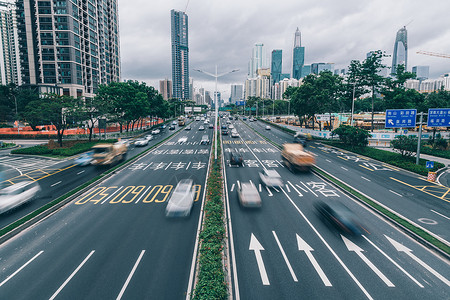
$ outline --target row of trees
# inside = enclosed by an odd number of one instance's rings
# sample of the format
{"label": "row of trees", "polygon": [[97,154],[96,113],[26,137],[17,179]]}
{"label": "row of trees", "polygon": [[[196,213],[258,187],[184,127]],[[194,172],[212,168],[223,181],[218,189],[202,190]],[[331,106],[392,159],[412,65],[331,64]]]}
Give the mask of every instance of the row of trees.
{"label": "row of trees", "polygon": [[[152,87],[140,82],[131,80],[124,82],[113,82],[108,85],[100,85],[95,97],[82,99],[64,95],[48,94],[40,96],[31,90],[19,89],[12,85],[0,87],[0,121],[11,120],[15,117],[25,121],[35,130],[41,125],[55,125],[57,132],[58,141],[62,146],[62,136],[67,128],[79,126],[86,126],[89,131],[89,141],[92,137],[93,130],[98,124],[100,119],[106,119],[111,123],[119,123],[121,132],[123,127],[132,131],[136,124],[142,126],[144,117],[167,118],[173,115],[180,103],[178,100],[165,101],[159,93]],[[14,115],[17,103],[18,116]]]}
{"label": "row of trees", "polygon": [[[442,90],[427,94],[420,93],[415,90],[406,88],[405,83],[408,79],[415,78],[415,73],[406,72],[403,65],[399,65],[392,78],[387,78],[380,75],[380,71],[387,66],[382,64],[382,60],[386,55],[380,51],[373,51],[371,55],[363,61],[353,60],[349,66],[347,76],[343,78],[328,71],[321,72],[319,76],[312,74],[305,77],[300,87],[289,87],[284,94],[284,98],[291,100],[291,110],[298,116],[301,123],[314,118],[314,114],[350,112],[352,108],[352,99],[355,98],[355,112],[372,112],[372,131],[373,129],[373,111],[384,111],[388,109],[401,109],[414,108],[421,112],[425,112],[430,108],[443,108],[450,107],[450,92]],[[366,95],[371,95],[371,97],[361,97]]]}

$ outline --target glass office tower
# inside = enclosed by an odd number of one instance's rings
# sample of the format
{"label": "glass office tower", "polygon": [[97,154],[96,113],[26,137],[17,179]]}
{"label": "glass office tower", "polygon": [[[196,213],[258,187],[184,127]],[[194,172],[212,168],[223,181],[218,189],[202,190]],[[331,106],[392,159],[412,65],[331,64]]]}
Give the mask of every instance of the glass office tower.
{"label": "glass office tower", "polygon": [[293,58],[292,78],[299,79],[302,77],[302,70],[304,63],[305,52],[305,48],[301,46],[301,34],[299,30],[299,28],[297,28],[294,39]]}
{"label": "glass office tower", "polygon": [[186,100],[190,99],[189,78],[189,58],[188,35],[188,17],[184,12],[171,10],[171,34],[172,56],[172,73],[173,97],[182,100]]}
{"label": "glass office tower", "polygon": [[271,64],[271,73],[272,85],[277,82],[281,81],[282,65],[282,50],[274,50],[272,51]]}
{"label": "glass office tower", "polygon": [[406,27],[403,27],[397,32],[394,47],[391,72],[391,73],[395,75],[397,66],[403,64],[405,67],[405,72],[407,69],[407,49],[408,51],[407,42],[407,32]]}

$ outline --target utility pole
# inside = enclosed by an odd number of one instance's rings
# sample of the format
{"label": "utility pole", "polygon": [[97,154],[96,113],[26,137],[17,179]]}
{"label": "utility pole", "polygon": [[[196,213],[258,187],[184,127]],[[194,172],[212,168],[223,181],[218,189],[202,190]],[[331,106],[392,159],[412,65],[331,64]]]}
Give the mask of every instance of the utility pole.
{"label": "utility pole", "polygon": [[423,115],[429,115],[426,113],[421,112],[420,115],[419,127],[418,140],[417,150],[416,161],[416,165],[419,165],[420,157],[421,140],[422,134],[423,119]]}

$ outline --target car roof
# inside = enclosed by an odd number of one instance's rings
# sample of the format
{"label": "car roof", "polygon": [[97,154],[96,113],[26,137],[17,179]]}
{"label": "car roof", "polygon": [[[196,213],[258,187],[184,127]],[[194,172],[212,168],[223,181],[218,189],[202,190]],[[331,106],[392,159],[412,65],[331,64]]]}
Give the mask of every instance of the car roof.
{"label": "car roof", "polygon": [[265,172],[268,176],[275,177],[280,177],[279,173],[275,170],[265,170]]}
{"label": "car roof", "polygon": [[256,186],[249,182],[245,183],[241,183],[241,190],[247,193],[248,191],[248,193],[253,192],[257,192]]}

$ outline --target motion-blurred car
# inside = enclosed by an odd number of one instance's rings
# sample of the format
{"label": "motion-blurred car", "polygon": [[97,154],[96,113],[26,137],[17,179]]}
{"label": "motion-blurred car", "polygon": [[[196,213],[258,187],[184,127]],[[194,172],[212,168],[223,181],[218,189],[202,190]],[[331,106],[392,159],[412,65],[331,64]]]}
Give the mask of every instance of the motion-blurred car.
{"label": "motion-blurred car", "polygon": [[160,126],[160,129],[163,130],[168,126],[164,124]]}
{"label": "motion-blurred car", "polygon": [[299,143],[304,147],[308,146],[307,145],[307,141],[311,140],[312,138],[310,134],[306,134],[299,132],[297,132],[294,136],[294,143]]}
{"label": "motion-blurred car", "polygon": [[182,144],[183,143],[187,142],[188,138],[186,136],[182,136],[184,137],[181,137],[178,139],[178,143]]}
{"label": "motion-blurred car", "polygon": [[140,138],[135,141],[135,146],[144,147],[142,146],[147,146],[149,141],[150,140],[148,140],[145,138]]}
{"label": "motion-blurred car", "polygon": [[74,164],[78,165],[79,166],[85,166],[90,165],[90,164],[93,159],[93,155],[94,151],[90,151],[80,155],[79,157],[74,160]]}
{"label": "motion-blurred car", "polygon": [[205,127],[202,125],[201,125],[198,130],[201,131],[205,130]]}
{"label": "motion-blurred car", "polygon": [[175,126],[173,125],[172,124],[169,128],[169,130],[175,130]]}
{"label": "motion-blurred car", "polygon": [[214,127],[214,126],[211,122],[208,127],[209,129],[213,129]]}
{"label": "motion-blurred car", "polygon": [[210,140],[208,135],[203,135],[200,143],[200,144],[204,145],[202,144],[209,144],[210,142]]}
{"label": "motion-blurred car", "polygon": [[193,206],[194,200],[194,195],[192,190],[193,184],[193,179],[183,179],[178,183],[173,192],[167,204],[165,212],[166,217],[186,217],[190,215]]}
{"label": "motion-blurred car", "polygon": [[160,129],[155,129],[151,131],[152,136],[153,135],[156,135],[160,133]]}
{"label": "motion-blurred car", "polygon": [[23,181],[7,187],[0,190],[0,214],[10,210],[31,200],[32,200],[41,189],[38,183],[34,181]]}
{"label": "motion-blurred car", "polygon": [[278,172],[274,170],[270,170],[264,169],[263,172],[259,172],[260,181],[266,186],[269,187],[281,187],[283,186],[283,182]]}
{"label": "motion-blurred car", "polygon": [[316,209],[320,214],[323,217],[327,220],[339,230],[343,232],[355,235],[361,235],[362,231],[362,226],[355,220],[357,219],[353,212],[349,210],[346,206],[339,202],[335,200],[336,201],[330,201],[324,202],[320,201],[315,204]]}
{"label": "motion-blurred car", "polygon": [[249,182],[246,183],[242,182],[239,187],[237,193],[238,193],[238,197],[240,204],[244,207],[261,207],[262,203],[260,196],[256,187],[256,186]]}
{"label": "motion-blurred car", "polygon": [[236,138],[240,137],[239,136],[238,132],[234,129],[233,129],[231,133],[231,137]]}
{"label": "motion-blurred car", "polygon": [[265,128],[267,130],[271,130],[271,128],[268,124]]}
{"label": "motion-blurred car", "polygon": [[191,130],[191,126],[188,126],[184,129],[187,130]]}
{"label": "motion-blurred car", "polygon": [[147,139],[149,141],[153,139],[153,135],[149,135],[151,134],[147,135],[146,134],[145,139]]}
{"label": "motion-blurred car", "polygon": [[244,162],[242,154],[232,151],[234,152],[230,152],[229,158],[229,162],[230,166],[236,165],[239,166],[243,166]]}

